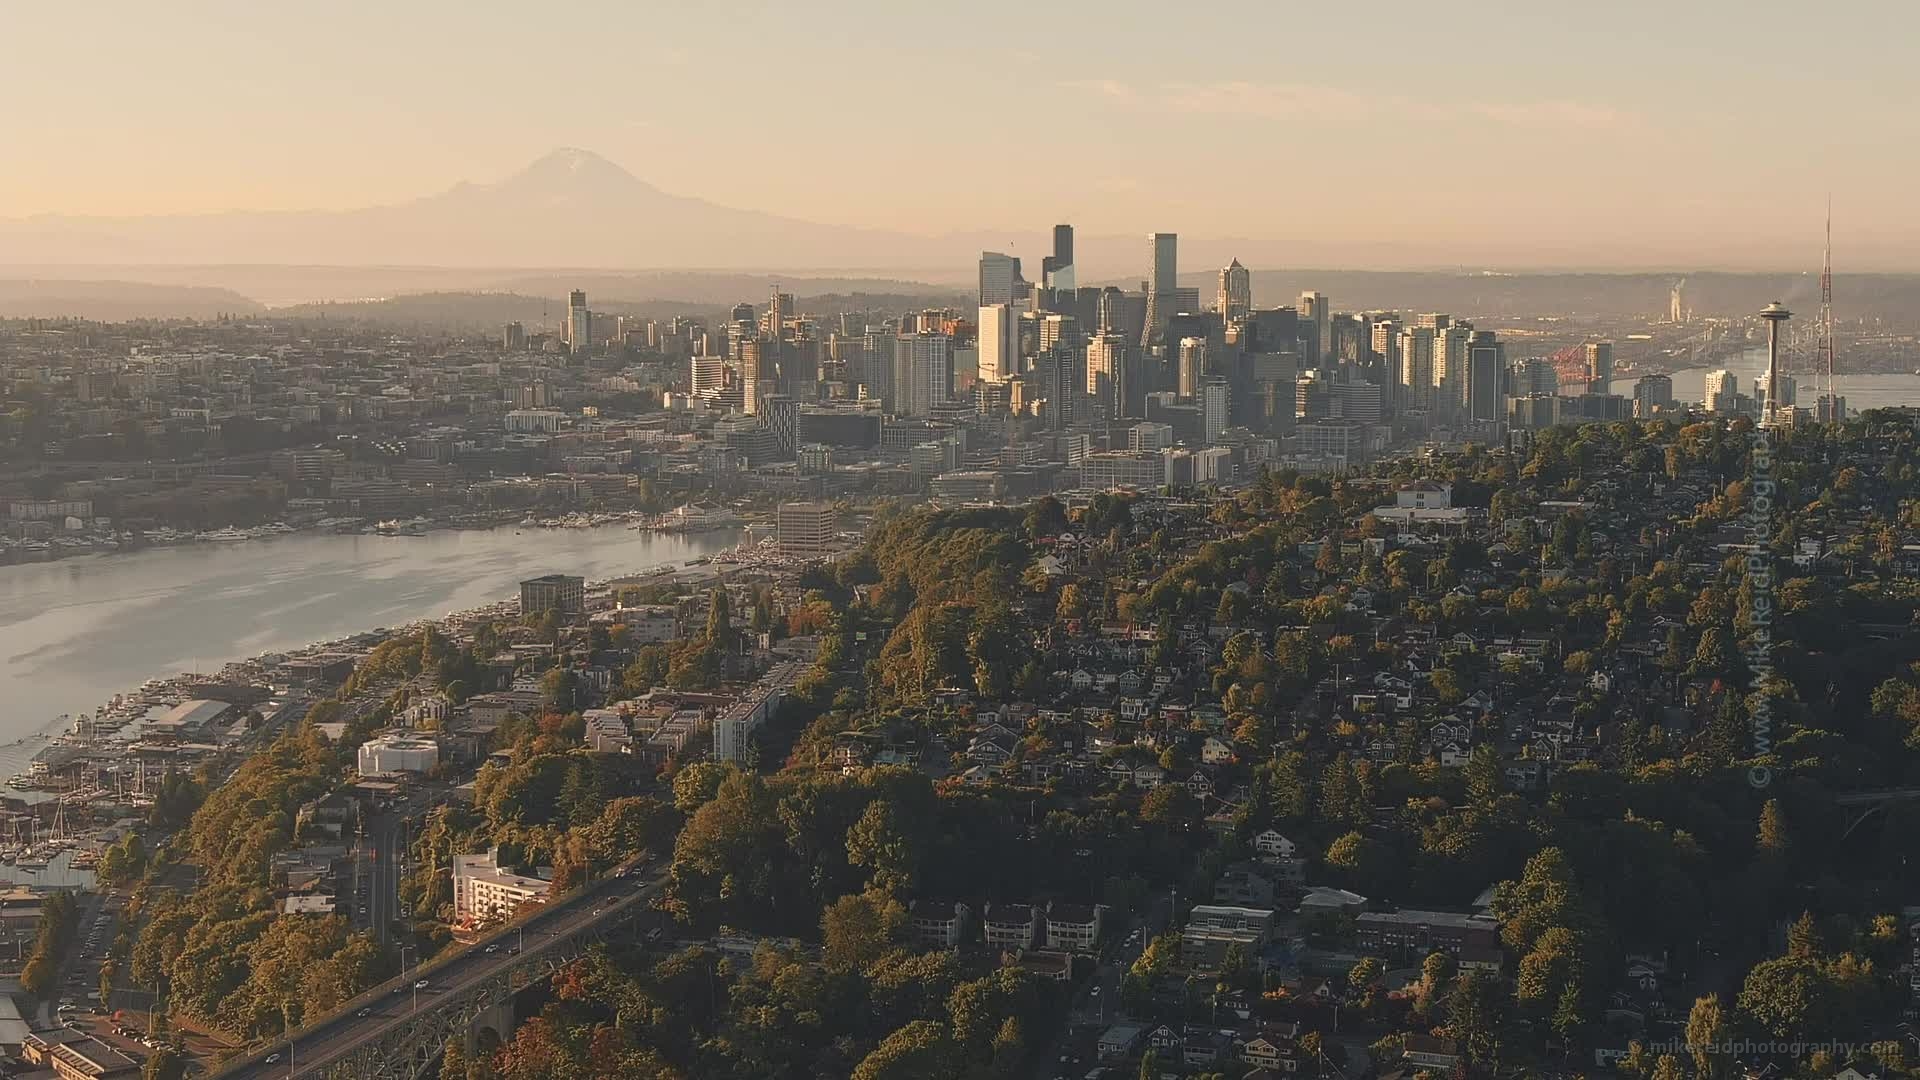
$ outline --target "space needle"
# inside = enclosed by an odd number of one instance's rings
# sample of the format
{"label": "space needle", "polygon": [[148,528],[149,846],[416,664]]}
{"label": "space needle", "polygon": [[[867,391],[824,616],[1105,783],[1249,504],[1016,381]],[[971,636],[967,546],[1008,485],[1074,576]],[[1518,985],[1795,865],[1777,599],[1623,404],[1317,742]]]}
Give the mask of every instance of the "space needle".
{"label": "space needle", "polygon": [[1778,396],[1778,371],[1780,335],[1781,324],[1792,317],[1792,313],[1779,301],[1773,301],[1758,314],[1766,321],[1768,328],[1768,360],[1765,407],[1761,419],[1762,427],[1771,427],[1777,422]]}

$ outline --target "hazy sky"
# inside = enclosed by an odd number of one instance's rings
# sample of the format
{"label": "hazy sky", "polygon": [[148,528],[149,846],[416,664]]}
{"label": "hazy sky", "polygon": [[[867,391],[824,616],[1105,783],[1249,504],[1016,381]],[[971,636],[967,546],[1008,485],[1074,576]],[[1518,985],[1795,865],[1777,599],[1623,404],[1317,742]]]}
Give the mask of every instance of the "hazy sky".
{"label": "hazy sky", "polygon": [[41,5],[1,1],[0,217],[357,206],[429,194],[462,179],[496,180],[557,145],[589,147],[668,191],[815,220],[934,233],[982,228],[1034,230],[1061,219],[1094,233],[1293,237],[1322,264],[1437,265],[1481,257],[1560,265],[1662,263],[1795,266],[1818,261],[1820,208],[1832,190],[1837,244],[1852,267],[1920,269],[1920,114],[1914,43],[1920,39],[1920,4],[1639,1],[1279,3],[1274,0],[910,3],[893,0],[749,4],[577,0],[568,5],[430,0],[296,4],[183,0]]}

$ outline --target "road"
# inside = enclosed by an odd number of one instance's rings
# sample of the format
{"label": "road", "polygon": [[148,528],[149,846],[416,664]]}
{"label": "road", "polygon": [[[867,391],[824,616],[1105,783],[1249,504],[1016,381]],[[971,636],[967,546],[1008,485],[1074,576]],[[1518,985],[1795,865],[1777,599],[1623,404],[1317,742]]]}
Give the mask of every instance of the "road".
{"label": "road", "polygon": [[[361,995],[329,1019],[235,1062],[214,1074],[224,1080],[260,1080],[307,1075],[404,1024],[416,1009],[433,1008],[442,996],[453,994],[481,982],[524,957],[536,957],[566,937],[648,901],[657,894],[664,880],[657,872],[651,876],[611,877],[590,885],[490,939],[501,947],[492,953],[481,947],[467,948],[447,959],[403,974]],[[429,980],[426,989],[413,988],[420,977]]]}
{"label": "road", "polygon": [[383,947],[389,943],[395,921],[400,918],[398,888],[404,865],[407,832],[404,820],[395,814],[382,811],[369,814],[363,820],[353,854],[353,897],[355,910]]}

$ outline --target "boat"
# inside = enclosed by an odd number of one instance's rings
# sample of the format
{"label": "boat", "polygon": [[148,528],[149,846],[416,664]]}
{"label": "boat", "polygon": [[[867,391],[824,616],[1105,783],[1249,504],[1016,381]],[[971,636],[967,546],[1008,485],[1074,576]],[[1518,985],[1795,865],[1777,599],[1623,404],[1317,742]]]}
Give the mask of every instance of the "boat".
{"label": "boat", "polygon": [[233,542],[253,539],[247,531],[234,527],[229,527],[197,534],[197,538],[202,541],[213,542]]}

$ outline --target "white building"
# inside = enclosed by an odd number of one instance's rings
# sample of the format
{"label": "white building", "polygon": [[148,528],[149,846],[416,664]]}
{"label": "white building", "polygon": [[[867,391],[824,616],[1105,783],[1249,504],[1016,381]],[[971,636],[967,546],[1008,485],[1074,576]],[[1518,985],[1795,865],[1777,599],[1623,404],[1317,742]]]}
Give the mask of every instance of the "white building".
{"label": "white building", "polygon": [[491,850],[483,855],[461,855],[455,857],[453,868],[455,923],[468,924],[510,917],[524,902],[545,902],[552,883],[543,878],[515,874],[498,866],[495,851]]}
{"label": "white building", "polygon": [[631,734],[624,716],[616,709],[591,709],[583,712],[584,730],[583,741],[593,751],[603,753],[619,753],[628,751],[632,742]]}
{"label": "white building", "polygon": [[978,379],[983,382],[1001,382],[1019,373],[1020,344],[1019,333],[1019,318],[1010,304],[996,304],[979,307],[978,312]]}
{"label": "white building", "polygon": [[430,740],[394,735],[387,735],[370,740],[359,747],[357,756],[359,773],[363,776],[372,776],[406,772],[425,774],[438,763],[438,745]]}
{"label": "white building", "polygon": [[753,732],[773,714],[788,691],[808,669],[806,665],[791,662],[776,665],[744,695],[733,703],[713,724],[714,758],[725,763],[745,761]]}
{"label": "white building", "polygon": [[504,425],[506,432],[523,434],[544,433],[550,434],[559,431],[564,414],[556,410],[542,409],[516,409],[505,413]]}

